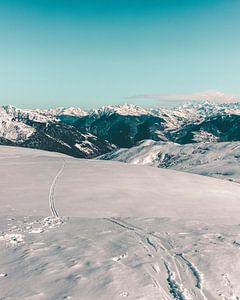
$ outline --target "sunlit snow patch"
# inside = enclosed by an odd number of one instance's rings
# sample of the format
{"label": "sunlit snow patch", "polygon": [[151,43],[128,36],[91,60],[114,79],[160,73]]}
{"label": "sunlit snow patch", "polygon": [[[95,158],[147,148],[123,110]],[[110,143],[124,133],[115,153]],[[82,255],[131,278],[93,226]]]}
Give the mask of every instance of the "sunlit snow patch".
{"label": "sunlit snow patch", "polygon": [[0,236],[0,241],[4,241],[11,245],[16,246],[14,245],[18,245],[24,243],[24,235],[20,234],[13,233],[11,234],[7,233]]}

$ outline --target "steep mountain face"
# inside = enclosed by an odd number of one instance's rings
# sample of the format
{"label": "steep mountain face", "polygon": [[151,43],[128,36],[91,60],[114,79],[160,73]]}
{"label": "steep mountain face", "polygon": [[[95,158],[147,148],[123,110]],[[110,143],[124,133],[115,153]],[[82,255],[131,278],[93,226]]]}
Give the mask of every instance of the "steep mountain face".
{"label": "steep mountain face", "polygon": [[180,144],[184,144],[196,142],[207,141],[240,141],[240,115],[234,114],[217,114],[219,115],[212,116],[197,124],[191,124],[187,125],[173,133],[173,140]]}
{"label": "steep mountain face", "polygon": [[39,124],[33,123],[32,127],[36,128],[36,132],[28,139],[21,144],[21,146],[26,147],[58,152],[63,153],[70,155],[74,157],[85,158],[92,158],[104,153],[108,152],[115,148],[115,147],[108,142],[100,139],[93,135],[89,133],[85,133],[81,132],[73,126],[59,123],[56,124],[52,123],[43,124]]}
{"label": "steep mountain face", "polygon": [[224,141],[235,141],[240,140],[240,103],[215,105],[208,103],[194,104],[184,105],[176,109],[151,109],[147,110],[137,106],[132,105],[114,106],[103,107],[98,110],[94,110],[87,115],[78,119],[71,124],[82,130],[87,130],[92,133],[115,144],[120,147],[128,148],[133,146],[140,141],[146,139],[151,139],[157,141],[171,141],[183,144],[199,142]]}
{"label": "steep mountain face", "polygon": [[212,142],[180,145],[172,142],[158,142],[147,140],[129,149],[119,149],[99,157],[98,159],[119,161],[134,164],[148,165],[161,168],[166,168],[215,177],[234,181],[240,183],[240,142],[234,142],[216,143]]}
{"label": "steep mountain face", "polygon": [[33,148],[64,153],[76,157],[87,158],[91,158],[113,150],[115,146],[106,141],[99,138],[85,131],[79,131],[76,127],[60,122],[57,117],[38,110],[23,110],[8,106],[8,107],[0,107],[0,144]]}
{"label": "steep mountain face", "polygon": [[91,112],[86,116],[79,119],[73,125],[82,130],[86,130],[120,147],[130,147],[134,145],[139,141],[149,138],[155,140],[166,140],[164,132],[166,121],[161,117],[153,114],[149,111],[137,106],[131,105],[125,105],[121,106],[107,106]]}
{"label": "steep mountain face", "polygon": [[134,116],[130,115],[121,115],[114,113],[110,115],[103,115],[99,117],[95,115],[91,115],[80,119],[73,125],[82,130],[87,130],[92,133],[115,144],[120,147],[130,147],[134,145],[139,141],[145,139],[150,138],[154,140],[166,140],[164,133],[164,120],[160,118],[149,115]]}

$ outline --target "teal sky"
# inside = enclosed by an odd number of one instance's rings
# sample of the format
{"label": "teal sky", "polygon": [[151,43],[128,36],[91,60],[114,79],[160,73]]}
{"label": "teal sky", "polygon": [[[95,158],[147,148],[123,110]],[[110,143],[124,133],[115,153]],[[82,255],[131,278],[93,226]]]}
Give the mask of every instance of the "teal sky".
{"label": "teal sky", "polygon": [[0,0],[0,104],[10,104],[22,107],[80,106],[86,109],[102,105],[128,102],[149,106],[168,103],[156,95],[166,95],[166,99],[171,99],[167,95],[199,93],[203,91],[214,90],[233,95],[240,95],[239,75],[240,71],[240,40],[239,36],[240,20],[240,0],[72,0]]}

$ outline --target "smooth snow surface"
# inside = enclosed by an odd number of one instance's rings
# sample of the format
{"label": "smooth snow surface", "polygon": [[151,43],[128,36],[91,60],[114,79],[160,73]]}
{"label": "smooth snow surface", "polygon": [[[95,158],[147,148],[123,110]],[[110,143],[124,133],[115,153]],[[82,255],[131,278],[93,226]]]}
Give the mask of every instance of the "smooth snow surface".
{"label": "smooth snow surface", "polygon": [[143,166],[130,165],[109,161],[86,160],[76,159],[59,154],[42,151],[2,146],[0,150],[0,205],[0,299],[123,299],[143,299],[184,300],[207,299],[237,300],[240,296],[240,257],[240,228],[239,224],[240,206],[240,188],[238,184],[192,174]]}
{"label": "smooth snow surface", "polygon": [[57,202],[57,209],[60,215],[80,217],[110,217],[114,216],[121,217],[172,217],[209,219],[209,217],[227,217],[232,222],[239,220],[240,208],[240,200],[239,195],[240,187],[236,184],[201,176],[169,170],[152,168],[145,166],[127,165],[122,163],[107,161],[76,159],[59,154],[51,153],[42,151],[2,146],[0,150],[0,161],[1,171],[0,190],[1,208],[0,215],[45,215],[49,215],[48,196],[52,182],[62,165],[63,157],[65,162],[64,170],[58,180],[54,195]]}

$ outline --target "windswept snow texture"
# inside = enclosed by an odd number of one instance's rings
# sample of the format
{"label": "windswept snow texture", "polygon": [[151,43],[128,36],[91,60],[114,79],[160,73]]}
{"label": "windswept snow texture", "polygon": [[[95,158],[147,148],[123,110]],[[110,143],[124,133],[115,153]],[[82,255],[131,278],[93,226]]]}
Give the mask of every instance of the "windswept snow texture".
{"label": "windswept snow texture", "polygon": [[106,299],[195,300],[237,300],[240,296],[239,280],[240,276],[240,228],[239,224],[240,206],[240,188],[238,184],[207,177],[170,170],[123,164],[119,162],[77,159],[51,152],[10,147],[0,147],[0,293],[0,299],[76,299],[91,300]]}
{"label": "windswept snow texture", "polygon": [[153,166],[161,168],[166,168],[203,175],[234,181],[240,183],[240,142],[204,143],[191,144],[181,145],[169,142],[158,142],[147,140],[138,145],[129,149],[120,149],[101,156],[98,159],[110,160],[131,163],[132,164],[137,164]]}

